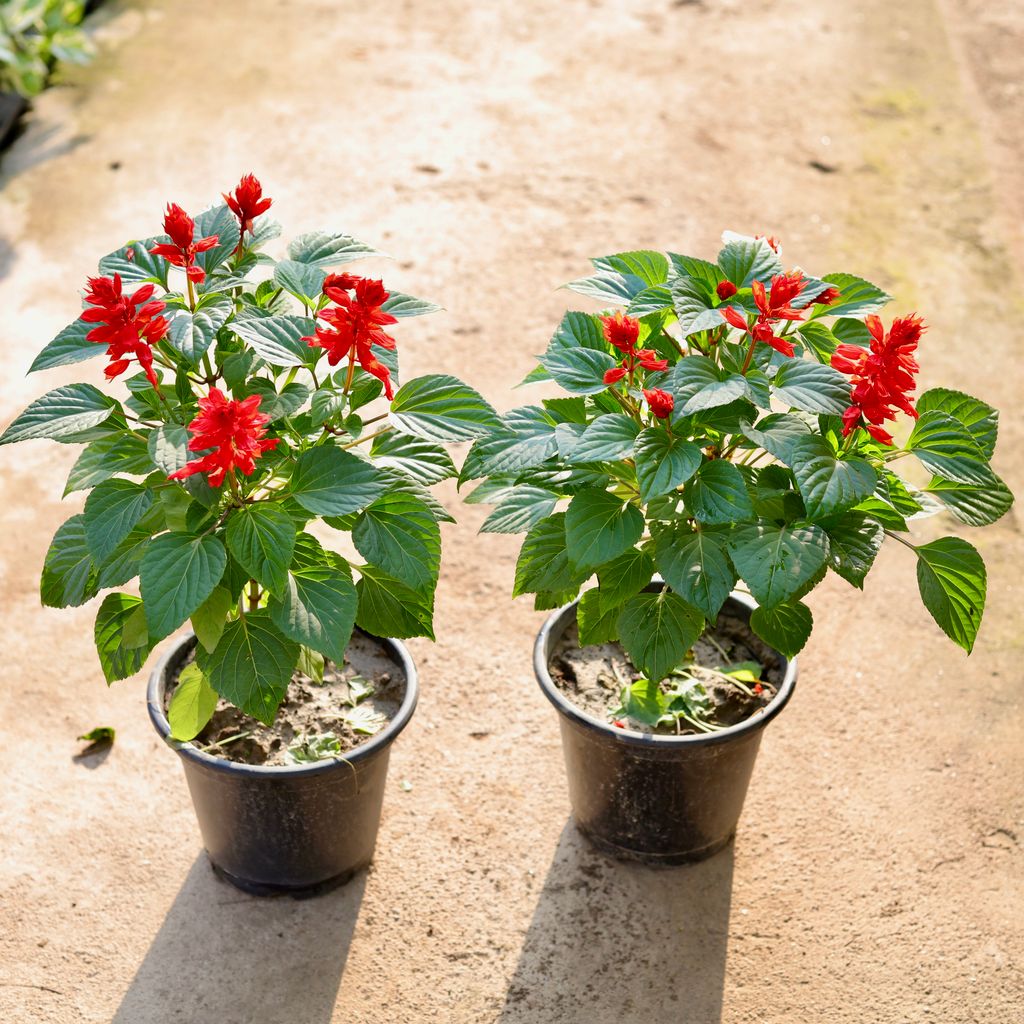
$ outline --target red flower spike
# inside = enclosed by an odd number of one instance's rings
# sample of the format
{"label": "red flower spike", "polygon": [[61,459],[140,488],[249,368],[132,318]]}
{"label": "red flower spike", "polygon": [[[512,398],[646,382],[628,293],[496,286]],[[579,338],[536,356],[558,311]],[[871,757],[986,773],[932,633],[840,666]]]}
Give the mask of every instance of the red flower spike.
{"label": "red flower spike", "polygon": [[605,316],[600,318],[603,326],[603,332],[606,339],[612,346],[625,353],[631,352],[637,343],[640,327],[639,321],[618,311],[614,316]]}
{"label": "red flower spike", "polygon": [[664,419],[670,416],[674,408],[674,395],[660,389],[643,390],[643,395],[653,415],[660,419]]}
{"label": "red flower spike", "polygon": [[774,275],[767,290],[763,282],[754,279],[751,285],[752,294],[758,311],[756,322],[751,328],[741,313],[732,307],[721,308],[720,312],[730,325],[750,334],[755,340],[769,345],[787,357],[792,357],[795,353],[794,344],[775,334],[774,325],[780,320],[803,320],[804,310],[793,308],[792,303],[805,289],[807,283],[801,271],[793,271],[787,274]]}
{"label": "red flower spike", "polygon": [[871,337],[869,349],[849,344],[839,344],[831,359],[831,366],[852,377],[851,404],[843,414],[843,435],[847,436],[861,426],[878,442],[891,446],[894,438],[880,425],[886,421],[895,419],[898,410],[918,418],[910,397],[916,386],[915,376],[920,369],[914,355],[924,327],[921,317],[912,315],[894,320],[887,334],[878,316],[867,316],[864,321]]}
{"label": "red flower spike", "polygon": [[230,194],[222,193],[225,202],[238,219],[242,232],[252,232],[254,220],[268,210],[272,204],[270,197],[263,197],[261,182],[251,173],[242,177],[234,192]]}
{"label": "red flower spike", "polygon": [[625,367],[619,366],[607,370],[603,376],[603,380],[606,385],[616,384],[626,376],[628,371]]}
{"label": "red flower spike", "polygon": [[719,299],[724,301],[734,296],[737,292],[737,286],[728,280],[723,280],[717,285],[716,290]]}
{"label": "red flower spike", "polygon": [[192,218],[177,204],[168,204],[164,219],[164,229],[171,239],[171,243],[159,243],[149,250],[150,254],[163,257],[172,265],[185,269],[188,279],[196,283],[201,283],[205,278],[205,271],[195,263],[196,255],[212,248],[218,243],[220,237],[213,235],[194,240],[195,225]]}
{"label": "red flower spike", "polygon": [[315,335],[302,338],[312,347],[320,347],[328,351],[328,362],[333,366],[345,359],[358,362],[365,371],[382,381],[388,401],[394,398],[389,369],[376,358],[372,351],[373,344],[390,351],[395,348],[395,340],[383,330],[383,326],[397,323],[397,318],[385,312],[381,308],[390,295],[380,280],[370,280],[347,274],[331,274],[325,280],[322,291],[335,303],[316,314],[324,323],[317,325]]}
{"label": "red flower spike", "polygon": [[221,487],[227,475],[233,476],[236,469],[248,477],[254,472],[256,459],[279,444],[280,439],[264,437],[269,416],[258,411],[261,400],[261,395],[254,395],[240,401],[229,399],[217,388],[212,388],[208,396],[199,400],[200,414],[189,424],[188,429],[193,436],[188,445],[190,451],[214,450],[201,458],[189,462],[181,469],[169,475],[168,479],[179,480],[204,472],[211,487]]}
{"label": "red flower spike", "polygon": [[747,320],[738,309],[732,306],[728,306],[720,309],[719,311],[725,320],[732,326],[742,331],[747,332],[748,328]]}
{"label": "red flower spike", "polygon": [[152,346],[165,336],[169,326],[167,320],[158,315],[166,307],[162,301],[150,301],[155,290],[153,285],[144,285],[130,295],[123,294],[121,276],[115,273],[112,278],[104,277],[90,278],[84,300],[91,306],[82,312],[81,320],[98,325],[86,333],[86,340],[106,345],[111,362],[105,369],[106,379],[113,379],[128,368],[133,357],[137,360],[153,387],[159,390],[159,382],[153,369]]}
{"label": "red flower spike", "polygon": [[635,356],[636,360],[644,369],[655,372],[659,372],[667,370],[669,364],[667,360],[659,358],[657,353],[653,350],[648,349],[638,350]]}
{"label": "red flower spike", "polygon": [[814,304],[829,306],[838,299],[841,293],[839,289],[835,287],[829,287],[813,300]]}

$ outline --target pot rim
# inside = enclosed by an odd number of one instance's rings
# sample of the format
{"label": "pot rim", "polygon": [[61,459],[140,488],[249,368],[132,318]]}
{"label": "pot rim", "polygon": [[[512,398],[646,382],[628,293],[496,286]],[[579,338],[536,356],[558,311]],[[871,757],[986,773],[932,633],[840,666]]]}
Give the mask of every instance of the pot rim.
{"label": "pot rim", "polygon": [[195,633],[190,631],[179,638],[165,651],[151,672],[147,690],[147,707],[151,721],[164,742],[182,757],[207,768],[239,776],[274,778],[317,775],[332,771],[342,764],[351,764],[370,758],[393,741],[409,722],[417,705],[418,695],[418,676],[414,662],[405,645],[396,639],[378,637],[360,630],[365,635],[385,645],[405,673],[406,691],[397,714],[381,731],[352,750],[344,757],[334,757],[309,764],[285,765],[252,765],[209,754],[197,748],[192,741],[180,742],[170,738],[170,726],[163,709],[163,700],[168,670],[182,649],[196,642]]}
{"label": "pot rim", "polygon": [[[537,636],[533,659],[535,676],[543,693],[561,715],[582,727],[613,737],[618,741],[630,746],[644,747],[679,748],[720,744],[763,729],[780,712],[790,699],[797,681],[798,669],[796,658],[788,659],[776,652],[784,664],[784,678],[774,698],[761,712],[744,721],[715,732],[686,735],[665,735],[615,727],[589,714],[574,704],[555,686],[548,670],[548,647],[551,636],[567,627],[575,617],[578,598],[549,614]],[[758,607],[757,602],[744,592],[732,591],[730,598],[752,610]],[[660,585],[660,581],[654,581],[654,585]]]}

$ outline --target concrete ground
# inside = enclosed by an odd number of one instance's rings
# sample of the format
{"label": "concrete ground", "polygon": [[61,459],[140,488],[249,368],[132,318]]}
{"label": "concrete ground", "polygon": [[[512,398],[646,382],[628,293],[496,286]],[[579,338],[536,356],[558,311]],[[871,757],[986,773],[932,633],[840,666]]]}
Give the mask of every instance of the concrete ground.
{"label": "concrete ground", "polygon": [[[990,566],[988,613],[970,660],[944,640],[919,603],[907,551],[885,549],[863,595],[835,579],[811,598],[817,624],[793,703],[767,734],[735,848],[697,867],[657,873],[607,862],[584,846],[570,824],[555,717],[532,682],[529,650],[542,616],[509,597],[517,540],[476,534],[483,510],[465,506],[447,532],[435,644],[411,643],[422,673],[421,709],[396,747],[375,867],[344,890],[309,903],[255,901],[216,880],[206,865],[178,762],[157,740],[144,712],[142,677],[105,688],[91,643],[93,610],[41,610],[36,579],[51,534],[82,500],[58,501],[72,450],[37,442],[0,453],[0,555],[6,664],[0,679],[0,1019],[6,1024],[376,1024],[426,1021],[493,1024],[1009,1023],[1024,1017],[1024,776],[1020,512],[973,536]],[[711,255],[722,228],[779,235],[791,262],[864,275],[928,318],[922,382],[960,387],[1004,409],[997,471],[1024,494],[1020,389],[1024,183],[1023,7],[972,0],[745,0],[569,0],[538,2],[279,0],[110,2],[96,18],[100,57],[39,100],[26,132],[0,164],[0,420],[7,421],[41,390],[76,378],[76,368],[23,378],[34,352],[76,313],[77,293],[100,254],[155,227],[167,199],[196,209],[251,169],[260,175],[289,229],[342,228],[400,255],[385,281],[444,303],[449,312],[398,330],[406,370],[457,372],[504,408],[524,399],[511,391],[573,297],[555,287],[585,271],[585,256],[644,246]],[[106,759],[75,760],[77,734],[100,723],[117,727],[117,743]]]}

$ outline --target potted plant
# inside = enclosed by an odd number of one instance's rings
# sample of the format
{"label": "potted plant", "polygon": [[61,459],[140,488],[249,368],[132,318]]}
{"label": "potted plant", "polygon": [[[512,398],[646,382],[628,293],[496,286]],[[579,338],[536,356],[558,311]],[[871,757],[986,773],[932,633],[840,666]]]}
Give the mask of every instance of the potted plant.
{"label": "potted plant", "polygon": [[[964,526],[984,526],[1007,512],[1013,497],[989,466],[996,439],[997,413],[982,401],[943,387],[926,391],[914,402],[917,345],[925,325],[914,315],[883,322],[877,315],[890,296],[849,273],[815,277],[784,268],[776,240],[727,233],[716,261],[640,250],[593,260],[596,273],[568,287],[620,308],[604,315],[567,312],[529,381],[552,381],[566,393],[505,414],[501,431],[473,443],[460,480],[484,479],[467,500],[494,504],[483,531],[526,534],[516,566],[514,594],[534,593],[537,609],[556,609],[536,640],[535,667],[540,686],[559,713],[572,805],[578,826],[600,846],[620,856],[665,863],[703,858],[723,846],[734,833],[762,732],[789,699],[797,677],[794,657],[810,637],[813,615],[803,599],[830,571],[860,589],[885,537],[907,547],[924,604],[946,635],[969,652],[975,641],[985,600],[985,567],[976,549],[958,535],[916,544],[908,538],[909,521],[946,511]],[[888,426],[902,414],[913,428],[895,440]],[[920,472],[912,484],[894,471],[915,462]]]}
{"label": "potted plant", "polygon": [[83,64],[91,55],[91,48],[79,25],[90,7],[81,0],[0,0],[0,150],[4,147],[28,105],[28,100],[45,89],[57,60]]}
{"label": "potted plant", "polygon": [[[328,269],[380,253],[346,234],[316,231],[295,237],[280,261],[262,251],[280,232],[258,181],[248,174],[223,202],[192,218],[177,204],[168,206],[162,235],[128,243],[103,258],[85,290],[85,309],[33,361],[33,372],[107,355],[106,378],[127,388],[121,400],[84,381],[56,388],[31,404],[0,436],[0,445],[39,437],[86,445],[69,475],[65,494],[87,492],[83,509],[60,527],[45,558],[41,601],[51,607],[81,606],[105,590],[94,628],[99,660],[108,683],[137,674],[156,645],[190,622],[193,632],[176,638],[153,672],[148,695],[152,723],[181,756],[207,850],[219,872],[247,891],[307,893],[343,881],[370,859],[377,829],[390,744],[414,711],[417,688],[415,669],[399,638],[432,635],[433,601],[440,561],[440,522],[452,521],[428,488],[457,472],[443,444],[484,435],[499,424],[493,411],[476,392],[450,375],[423,375],[400,385],[392,324],[440,307],[385,288],[380,281]],[[139,595],[121,589],[138,577]]]}

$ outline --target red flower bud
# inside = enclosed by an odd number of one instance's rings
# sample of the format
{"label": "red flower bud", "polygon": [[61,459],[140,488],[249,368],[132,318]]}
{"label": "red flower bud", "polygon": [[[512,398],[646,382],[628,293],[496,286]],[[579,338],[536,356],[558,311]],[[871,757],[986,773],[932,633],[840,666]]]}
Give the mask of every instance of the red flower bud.
{"label": "red flower bud", "polygon": [[623,367],[619,366],[610,369],[606,371],[603,377],[603,381],[607,385],[615,384],[622,380],[627,374],[627,370]]}
{"label": "red flower bud", "polygon": [[738,289],[731,281],[723,280],[717,286],[716,291],[719,299],[724,301],[736,294]]}
{"label": "red flower bud", "polygon": [[657,418],[663,419],[669,417],[674,408],[674,398],[672,394],[660,389],[643,390],[643,395],[646,400],[651,411]]}

